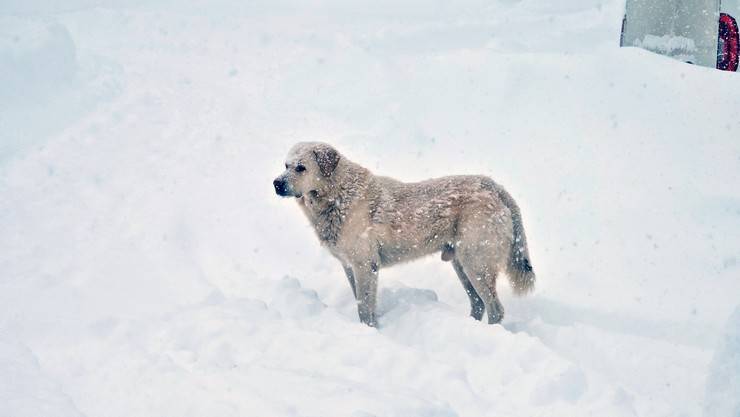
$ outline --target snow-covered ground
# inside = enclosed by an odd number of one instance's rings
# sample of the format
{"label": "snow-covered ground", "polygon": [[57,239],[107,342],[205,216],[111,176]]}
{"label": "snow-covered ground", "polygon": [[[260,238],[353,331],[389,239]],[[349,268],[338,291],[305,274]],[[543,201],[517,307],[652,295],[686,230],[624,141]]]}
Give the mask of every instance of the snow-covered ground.
{"label": "snow-covered ground", "polygon": [[[111,416],[426,416],[689,416],[736,417],[740,415],[739,314],[740,297],[740,77],[683,63],[633,48],[618,49],[622,9],[620,0],[372,1],[174,2],[74,0],[63,2],[8,0],[0,3],[0,417]],[[489,326],[467,318],[468,301],[450,265],[433,258],[382,271],[379,330],[361,325],[341,267],[321,247],[295,203],[275,197],[272,183],[292,142],[308,139],[327,141],[376,172],[408,180],[458,173],[484,173],[504,184],[521,205],[539,287],[532,296],[515,300],[504,280],[500,285],[507,314],[502,326]]]}

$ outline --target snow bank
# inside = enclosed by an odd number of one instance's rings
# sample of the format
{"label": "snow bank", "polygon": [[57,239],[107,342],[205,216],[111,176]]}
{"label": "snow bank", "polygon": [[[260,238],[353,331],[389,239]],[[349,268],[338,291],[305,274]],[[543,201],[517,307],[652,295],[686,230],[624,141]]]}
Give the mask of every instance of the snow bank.
{"label": "snow bank", "polygon": [[57,113],[68,113],[70,107],[76,107],[67,103],[61,108],[49,104],[75,85],[78,68],[75,45],[69,33],[65,27],[52,18],[45,19],[4,15],[0,14],[0,164],[30,144],[41,142],[39,137],[59,128],[59,124],[54,122],[60,117]]}
{"label": "snow bank", "polygon": [[112,76],[120,70],[117,65],[94,54],[87,54],[80,58],[74,41],[67,26],[54,15],[14,15],[12,4],[0,11],[0,165],[13,157],[24,153],[44,142],[49,135],[59,131],[72,124],[91,109],[106,102],[119,92],[119,81]]}
{"label": "snow bank", "polygon": [[[47,359],[52,371],[66,376],[68,394],[81,399],[86,414],[115,416],[175,414],[185,416],[211,415],[238,416],[245,413],[259,415],[442,416],[446,417],[498,413],[523,416],[522,411],[558,416],[586,413],[634,416],[625,393],[589,376],[577,366],[552,354],[538,339],[522,334],[513,335],[500,326],[492,327],[464,318],[436,300],[430,290],[398,289],[383,292],[384,324],[380,332],[357,324],[354,318],[322,305],[312,291],[301,288],[295,280],[287,279],[262,285],[272,287],[269,304],[258,299],[211,296],[206,301],[163,315],[134,320],[110,319],[93,324],[79,345],[56,348]],[[296,302],[289,306],[281,305],[283,298]]]}
{"label": "snow bank", "polygon": [[14,104],[21,100],[35,100],[40,95],[54,94],[61,88],[70,84],[74,81],[77,68],[75,46],[66,28],[62,24],[44,19],[0,16],[0,82],[3,87],[0,91],[0,100],[7,105],[10,100]]}
{"label": "snow bank", "polygon": [[77,55],[77,48],[66,26],[53,16],[46,17],[2,15],[10,11],[3,9],[0,13],[0,127],[0,164],[33,148],[44,142],[49,135],[69,125],[92,106],[101,103],[101,99],[107,99],[115,89],[114,84],[105,79],[104,73],[109,72],[95,57],[86,56],[82,63]]}
{"label": "snow bank", "polygon": [[0,373],[3,381],[0,390],[0,415],[18,417],[82,417],[81,413],[77,410],[72,402],[62,391],[59,385],[42,372],[34,355],[26,347],[3,335],[0,339]]}
{"label": "snow bank", "polygon": [[738,307],[728,320],[725,326],[725,332],[715,353],[710,368],[710,372],[707,380],[704,410],[704,417],[735,417],[740,416],[740,307]]}

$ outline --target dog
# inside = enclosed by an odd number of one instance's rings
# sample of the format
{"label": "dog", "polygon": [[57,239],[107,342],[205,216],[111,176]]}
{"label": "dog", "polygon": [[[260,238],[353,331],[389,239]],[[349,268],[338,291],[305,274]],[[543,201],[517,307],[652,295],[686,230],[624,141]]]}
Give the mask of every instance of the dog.
{"label": "dog", "polygon": [[451,263],[469,298],[471,307],[470,316],[481,321],[485,310],[489,324],[500,323],[505,312],[496,292],[496,278],[504,271],[516,295],[523,295],[533,290],[535,279],[519,208],[514,200],[505,189],[486,176],[450,176],[413,183],[404,183],[388,177],[374,175],[367,169],[349,160],[329,144],[318,142],[301,142],[291,148],[285,162],[285,171],[272,182],[278,196],[295,198],[312,225],[320,241],[342,265],[357,303],[359,319],[369,326],[377,327],[376,306],[379,269],[436,253],[441,253],[441,259]]}

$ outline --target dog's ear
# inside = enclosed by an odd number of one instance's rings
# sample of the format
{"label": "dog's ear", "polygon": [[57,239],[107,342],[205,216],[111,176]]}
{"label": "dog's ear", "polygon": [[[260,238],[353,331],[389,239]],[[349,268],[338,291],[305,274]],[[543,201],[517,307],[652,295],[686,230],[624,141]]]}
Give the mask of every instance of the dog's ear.
{"label": "dog's ear", "polygon": [[313,150],[314,155],[322,175],[326,176],[330,176],[335,169],[339,161],[340,157],[337,151],[332,147],[328,145],[321,145]]}

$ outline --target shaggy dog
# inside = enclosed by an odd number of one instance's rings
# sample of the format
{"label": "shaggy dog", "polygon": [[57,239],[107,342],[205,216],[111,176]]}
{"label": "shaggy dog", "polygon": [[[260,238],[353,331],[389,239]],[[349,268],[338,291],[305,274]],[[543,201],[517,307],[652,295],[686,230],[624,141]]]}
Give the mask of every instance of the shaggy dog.
{"label": "shaggy dog", "polygon": [[342,264],[357,302],[360,321],[370,326],[377,326],[376,305],[378,271],[384,267],[439,252],[443,261],[450,261],[470,300],[472,317],[479,321],[486,310],[489,324],[500,323],[505,312],[497,296],[496,277],[505,271],[516,295],[526,294],[534,288],[535,276],[530,261],[519,208],[511,196],[499,185],[486,176],[450,176],[413,183],[405,183],[386,177],[373,175],[369,170],[349,160],[328,144],[316,142],[303,142],[295,145],[288,154],[284,171],[273,183],[276,193],[285,197],[294,197],[314,228],[321,242]]}

